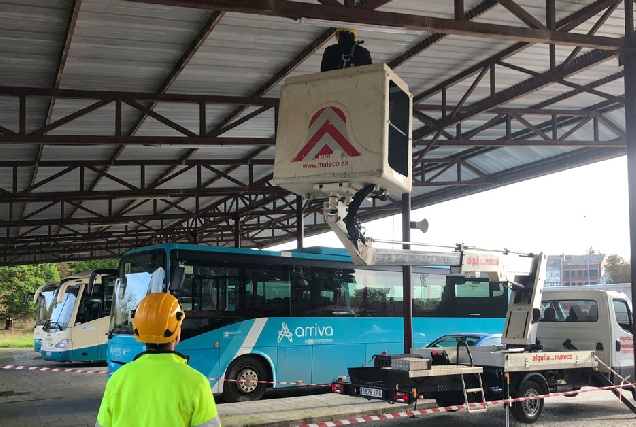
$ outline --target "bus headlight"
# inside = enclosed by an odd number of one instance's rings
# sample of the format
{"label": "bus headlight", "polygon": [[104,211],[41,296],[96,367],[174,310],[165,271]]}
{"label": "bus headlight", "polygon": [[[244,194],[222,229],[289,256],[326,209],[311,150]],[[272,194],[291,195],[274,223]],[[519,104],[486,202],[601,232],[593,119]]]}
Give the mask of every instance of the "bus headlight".
{"label": "bus headlight", "polygon": [[64,348],[68,347],[69,343],[69,341],[68,339],[64,339],[60,341],[55,345],[55,348]]}

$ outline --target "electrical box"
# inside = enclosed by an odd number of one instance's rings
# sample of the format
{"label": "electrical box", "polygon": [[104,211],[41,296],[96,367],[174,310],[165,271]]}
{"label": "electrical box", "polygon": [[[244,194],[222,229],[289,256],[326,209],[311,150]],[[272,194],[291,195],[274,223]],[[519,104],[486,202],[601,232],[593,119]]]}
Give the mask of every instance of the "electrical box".
{"label": "electrical box", "polygon": [[380,63],[370,65],[288,78],[282,88],[279,109],[273,182],[289,191],[307,198],[323,198],[329,192],[324,184],[337,184],[357,190],[368,184],[375,184],[392,195],[410,193],[412,182],[412,98],[407,85],[385,64]]}

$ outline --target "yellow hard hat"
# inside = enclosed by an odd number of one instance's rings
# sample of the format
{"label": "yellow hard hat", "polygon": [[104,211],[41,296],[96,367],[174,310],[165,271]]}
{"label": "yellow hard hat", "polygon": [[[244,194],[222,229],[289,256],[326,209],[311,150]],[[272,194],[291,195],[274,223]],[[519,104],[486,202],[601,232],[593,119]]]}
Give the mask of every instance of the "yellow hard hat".
{"label": "yellow hard hat", "polygon": [[357,32],[355,29],[351,28],[339,28],[337,29],[335,34],[337,39],[340,37],[340,33],[345,32],[349,32],[353,33],[354,37],[357,37]]}
{"label": "yellow hard hat", "polygon": [[172,342],[177,336],[185,315],[176,297],[166,293],[151,293],[142,299],[134,315],[133,322],[133,330],[135,338],[142,343],[151,344],[164,344]]}

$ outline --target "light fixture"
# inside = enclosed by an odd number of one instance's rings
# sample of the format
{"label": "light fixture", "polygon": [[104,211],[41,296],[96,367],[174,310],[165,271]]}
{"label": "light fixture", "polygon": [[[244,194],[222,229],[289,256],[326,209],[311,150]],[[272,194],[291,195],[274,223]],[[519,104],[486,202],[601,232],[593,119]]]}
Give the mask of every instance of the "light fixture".
{"label": "light fixture", "polygon": [[82,252],[72,252],[64,253],[64,255],[89,255],[92,253],[89,251],[84,251]]}
{"label": "light fixture", "polygon": [[310,25],[327,28],[353,28],[360,31],[379,32],[393,34],[405,34],[409,33],[418,34],[423,34],[427,31],[409,30],[403,27],[396,27],[377,25],[353,23],[342,21],[333,21],[309,18],[300,18],[296,21],[304,25]]}
{"label": "light fixture", "polygon": [[114,200],[124,201],[127,200],[154,200],[169,199],[173,196],[166,195],[168,196],[133,196],[115,197]]}
{"label": "light fixture", "polygon": [[130,222],[129,220],[128,222],[112,223],[91,223],[87,224],[88,227],[95,228],[109,227],[118,226],[127,226]]}

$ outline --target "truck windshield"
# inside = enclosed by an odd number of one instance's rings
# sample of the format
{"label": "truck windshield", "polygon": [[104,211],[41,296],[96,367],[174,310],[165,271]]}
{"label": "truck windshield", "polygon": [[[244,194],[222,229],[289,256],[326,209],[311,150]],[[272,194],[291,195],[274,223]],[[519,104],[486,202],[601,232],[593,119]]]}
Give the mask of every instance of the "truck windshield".
{"label": "truck windshield", "polygon": [[53,288],[48,288],[42,291],[38,297],[36,304],[36,311],[35,315],[36,325],[43,325],[48,320],[54,305],[54,296],[56,292],[56,287],[51,287]]}
{"label": "truck windshield", "polygon": [[[53,308],[50,318],[50,327],[62,330],[67,328],[71,320],[75,305],[80,289],[80,285],[75,285],[67,287],[62,302],[57,302]],[[55,295],[57,296],[57,291]]]}
{"label": "truck windshield", "polygon": [[111,331],[115,333],[125,333],[132,334],[132,320],[131,311],[136,309],[141,300],[148,294],[154,292],[162,292],[165,288],[165,278],[166,274],[165,255],[163,251],[158,250],[131,254],[123,256],[120,265],[119,277],[115,286],[114,299],[111,320]]}

